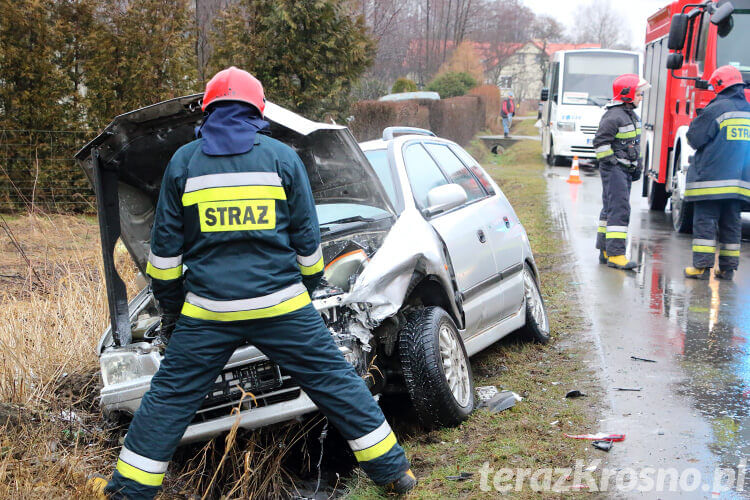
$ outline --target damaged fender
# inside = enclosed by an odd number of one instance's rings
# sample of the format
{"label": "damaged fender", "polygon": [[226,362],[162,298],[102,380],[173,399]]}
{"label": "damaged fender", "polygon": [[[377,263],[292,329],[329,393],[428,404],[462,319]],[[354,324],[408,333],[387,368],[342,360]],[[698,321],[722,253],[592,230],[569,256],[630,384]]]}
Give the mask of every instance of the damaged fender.
{"label": "damaged fender", "polygon": [[[357,279],[343,303],[352,305],[355,310],[359,311],[360,316],[365,315],[364,323],[371,327],[375,327],[385,319],[397,313],[406,299],[406,294],[415,272],[436,276],[447,293],[453,310],[449,312],[462,323],[463,314],[455,300],[455,289],[451,266],[446,256],[443,243],[436,231],[421,215],[416,209],[408,209],[402,213],[367,266]],[[367,304],[366,308],[357,308],[355,304]]]}

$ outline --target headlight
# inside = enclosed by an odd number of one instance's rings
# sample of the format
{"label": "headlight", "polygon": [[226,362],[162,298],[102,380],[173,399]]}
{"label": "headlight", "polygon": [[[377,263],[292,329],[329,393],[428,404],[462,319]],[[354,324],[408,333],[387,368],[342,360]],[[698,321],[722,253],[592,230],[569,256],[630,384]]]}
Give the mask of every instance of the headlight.
{"label": "headlight", "polygon": [[154,375],[159,368],[160,358],[157,352],[142,352],[131,350],[119,350],[103,353],[100,358],[100,364],[103,382],[105,386],[113,384],[117,384],[134,380],[142,377]]}
{"label": "headlight", "polygon": [[568,132],[574,132],[575,130],[575,122],[558,122],[557,125],[558,130]]}

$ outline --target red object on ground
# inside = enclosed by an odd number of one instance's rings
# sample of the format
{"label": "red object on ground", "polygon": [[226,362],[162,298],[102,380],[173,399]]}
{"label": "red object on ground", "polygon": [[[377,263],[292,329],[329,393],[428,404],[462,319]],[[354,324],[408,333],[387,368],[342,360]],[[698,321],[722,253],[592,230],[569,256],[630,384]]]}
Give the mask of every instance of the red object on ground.
{"label": "red object on ground", "polygon": [[605,440],[615,442],[620,442],[625,440],[625,434],[615,434],[599,433],[597,434],[587,434],[575,435],[563,434],[568,438],[588,440]]}

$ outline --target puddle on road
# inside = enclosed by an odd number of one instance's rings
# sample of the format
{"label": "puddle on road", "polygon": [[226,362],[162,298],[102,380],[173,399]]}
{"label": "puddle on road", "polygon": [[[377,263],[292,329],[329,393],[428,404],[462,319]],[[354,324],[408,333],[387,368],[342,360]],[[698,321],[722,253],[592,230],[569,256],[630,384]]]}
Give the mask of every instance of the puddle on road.
{"label": "puddle on road", "polygon": [[[644,302],[652,316],[666,318],[673,329],[663,332],[662,347],[676,356],[686,376],[686,380],[674,388],[675,393],[689,398],[696,410],[709,422],[713,432],[713,441],[708,447],[718,456],[722,466],[733,467],[750,454],[750,346],[747,341],[750,330],[750,294],[736,283],[719,281],[712,277],[709,282],[685,280],[681,275],[681,268],[666,265],[674,258],[667,247],[647,241],[639,243],[638,256],[643,267],[637,278]],[[687,244],[682,238],[679,243]],[[689,252],[679,254],[689,256]]]}

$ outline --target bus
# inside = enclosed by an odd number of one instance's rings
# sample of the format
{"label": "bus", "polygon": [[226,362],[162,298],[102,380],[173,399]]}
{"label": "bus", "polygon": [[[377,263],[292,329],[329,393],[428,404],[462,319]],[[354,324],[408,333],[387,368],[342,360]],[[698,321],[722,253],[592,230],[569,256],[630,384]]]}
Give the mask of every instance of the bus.
{"label": "bus", "polygon": [[593,139],[604,111],[604,106],[612,99],[612,83],[617,76],[627,73],[632,73],[641,76],[641,56],[638,52],[598,49],[561,50],[554,54],[548,68],[546,84],[542,90],[541,99],[543,103],[541,125],[542,152],[549,165],[560,165],[568,162],[575,156],[584,159],[595,159]]}

